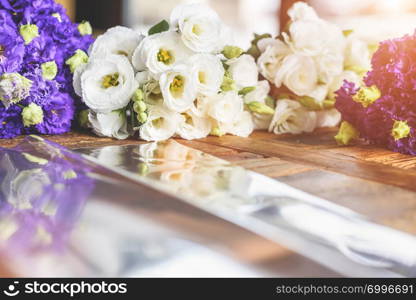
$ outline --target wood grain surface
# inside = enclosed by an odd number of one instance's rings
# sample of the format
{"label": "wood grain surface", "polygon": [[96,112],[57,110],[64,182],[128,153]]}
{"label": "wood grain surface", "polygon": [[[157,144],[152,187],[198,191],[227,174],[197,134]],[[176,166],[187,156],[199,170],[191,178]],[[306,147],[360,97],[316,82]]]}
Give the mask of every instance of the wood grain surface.
{"label": "wood grain surface", "polygon": [[[180,143],[208,153],[254,171],[280,180],[298,188],[357,211],[376,221],[410,233],[416,234],[416,158],[363,144],[346,147],[339,147],[334,141],[335,129],[324,129],[311,134],[300,135],[296,136],[290,135],[277,136],[263,131],[256,132],[248,138],[242,138],[233,136],[211,137],[195,141],[188,141],[177,139]],[[46,138],[70,148],[97,147],[96,146],[138,144],[144,142],[133,139],[129,139],[121,141],[108,138],[100,138],[88,133],[79,132],[66,134],[61,136],[45,136]],[[0,141],[0,147],[12,147],[21,142],[23,138]]]}

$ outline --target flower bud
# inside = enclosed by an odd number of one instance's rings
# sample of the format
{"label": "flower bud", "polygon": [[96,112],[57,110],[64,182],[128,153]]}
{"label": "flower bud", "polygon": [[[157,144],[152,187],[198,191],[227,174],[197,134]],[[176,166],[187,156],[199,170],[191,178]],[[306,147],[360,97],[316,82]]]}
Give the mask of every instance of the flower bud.
{"label": "flower bud", "polygon": [[137,119],[140,123],[145,123],[147,121],[148,117],[148,115],[144,112],[140,112],[139,114],[138,112]]}
{"label": "flower bud", "polygon": [[39,124],[43,122],[43,118],[44,116],[43,111],[41,107],[34,103],[30,103],[29,106],[25,107],[22,112],[22,117],[24,126],[26,127],[30,127],[30,126]]}
{"label": "flower bud", "polygon": [[26,45],[30,44],[32,41],[34,39],[39,36],[39,33],[38,28],[36,25],[32,24],[28,24],[26,25],[21,25],[19,30],[20,32],[20,34],[24,40]]}
{"label": "flower bud", "polygon": [[346,121],[342,121],[338,134],[335,137],[335,139],[339,145],[347,145],[351,142],[350,141],[359,137],[359,132],[355,129],[356,128]]}
{"label": "flower bud", "polygon": [[137,101],[139,102],[134,102],[133,104],[133,108],[136,113],[138,113],[145,112],[147,108],[146,103],[142,101]]}
{"label": "flower bud", "polygon": [[144,94],[142,89],[137,89],[133,95],[132,100],[135,102],[143,101],[144,99]]}
{"label": "flower bud", "polygon": [[41,65],[43,79],[48,80],[54,80],[58,72],[57,63],[56,65],[55,61],[49,61],[51,62],[46,62]]}
{"label": "flower bud", "polygon": [[263,103],[255,101],[248,103],[247,106],[250,111],[260,114],[267,115],[273,115],[275,111],[274,109]]}
{"label": "flower bud", "polygon": [[84,21],[79,24],[78,25],[78,29],[81,35],[83,36],[87,35],[91,35],[92,33],[92,29],[91,25],[88,21]]}
{"label": "flower bud", "polygon": [[80,49],[79,49],[77,50],[76,50],[74,55],[68,59],[66,61],[66,66],[67,64],[70,68],[71,73],[74,73],[75,69],[80,65],[84,64],[88,62],[88,56],[85,52]]}
{"label": "flower bud", "polygon": [[397,119],[394,123],[392,130],[392,135],[396,141],[407,137],[409,136],[411,128],[410,127],[407,123],[406,121],[397,121]]}
{"label": "flower bud", "polygon": [[244,51],[244,50],[236,46],[225,46],[222,52],[222,53],[227,59],[231,59],[239,57]]}

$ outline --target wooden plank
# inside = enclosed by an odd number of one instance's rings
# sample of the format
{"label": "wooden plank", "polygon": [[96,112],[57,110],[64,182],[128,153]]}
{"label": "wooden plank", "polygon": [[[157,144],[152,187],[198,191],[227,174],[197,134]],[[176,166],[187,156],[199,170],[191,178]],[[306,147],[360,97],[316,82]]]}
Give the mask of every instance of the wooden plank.
{"label": "wooden plank", "polygon": [[369,180],[397,186],[414,191],[416,191],[416,170],[408,170],[405,172],[400,168],[355,158],[356,157],[342,155],[329,151],[325,151],[322,149],[311,148],[307,149],[300,147],[296,144],[280,143],[272,136],[272,140],[259,139],[254,137],[244,138],[233,136],[225,136],[220,138],[214,137],[209,137],[201,140],[201,141],[214,145],[236,149],[242,151],[246,151],[270,157],[274,157],[300,164],[315,167]]}

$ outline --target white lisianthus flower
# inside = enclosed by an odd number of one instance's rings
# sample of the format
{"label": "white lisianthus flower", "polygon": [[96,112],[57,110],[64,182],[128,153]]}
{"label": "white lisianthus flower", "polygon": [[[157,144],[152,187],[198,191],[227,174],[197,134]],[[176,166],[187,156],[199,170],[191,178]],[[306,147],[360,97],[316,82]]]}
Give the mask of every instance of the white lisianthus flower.
{"label": "white lisianthus flower", "polygon": [[262,53],[258,59],[258,62],[257,62],[260,73],[267,79],[272,82],[273,82],[278,69],[280,67],[281,63],[285,57],[291,54],[291,50],[285,43],[280,40],[275,39],[271,38],[267,38],[259,41],[258,46]]}
{"label": "white lisianthus flower", "polygon": [[317,117],[316,112],[306,110],[299,102],[287,99],[282,99],[277,101],[274,115],[269,127],[269,131],[278,134],[290,133],[293,134],[299,134],[303,132],[311,132],[316,129],[317,123]]}
{"label": "white lisianthus flower", "polygon": [[335,77],[339,75],[343,72],[344,66],[344,58],[342,53],[324,53],[314,58],[317,66],[318,72],[318,81],[325,83],[330,83],[333,79]]}
{"label": "white lisianthus flower", "polygon": [[212,96],[209,100],[208,115],[217,121],[221,123],[231,123],[235,121],[240,115],[244,109],[243,100],[238,94],[237,92],[233,91],[222,93]]}
{"label": "white lisianthus flower", "polygon": [[73,85],[75,93],[79,96],[82,97],[82,91],[81,76],[86,69],[87,65],[86,63],[78,66],[75,70],[73,76]]}
{"label": "white lisianthus flower", "polygon": [[258,79],[258,71],[256,63],[253,57],[249,55],[241,55],[240,57],[230,60],[226,62],[229,66],[228,71],[233,79],[238,89],[241,89],[245,87],[252,87],[257,85]]}
{"label": "white lisianthus flower", "polygon": [[178,6],[172,11],[170,21],[171,25],[179,30],[183,43],[190,49],[196,52],[215,53],[219,53],[225,45],[224,43],[224,39],[221,38],[223,34],[224,26],[217,13],[207,6],[202,4],[185,4]]}
{"label": "white lisianthus flower", "polygon": [[[265,104],[265,98],[269,95],[270,91],[270,86],[268,80],[259,81],[259,82],[255,89],[244,96],[244,102],[247,104],[253,102],[259,102]],[[272,115],[255,113],[253,112],[252,114],[254,126],[255,129],[266,129],[268,128],[272,118]]]}
{"label": "white lisianthus flower", "polygon": [[133,65],[137,70],[142,71],[147,68],[151,75],[158,79],[160,74],[172,68],[188,59],[193,54],[190,50],[186,48],[177,32],[168,31],[148,36],[141,42],[134,52],[132,60]]}
{"label": "white lisianthus flower", "polygon": [[245,103],[256,102],[265,103],[265,98],[269,95],[270,91],[270,85],[268,81],[266,80],[262,80],[261,82],[260,80],[254,90],[248,93],[244,96],[244,101]]}
{"label": "white lisianthus flower", "polygon": [[180,114],[176,112],[170,110],[165,107],[160,105],[150,106],[148,110],[148,120],[140,128],[140,137],[147,141],[161,141],[166,140],[170,138],[174,135],[177,130],[180,118]]}
{"label": "white lisianthus flower", "polygon": [[290,90],[294,93],[299,96],[305,96],[309,94],[314,91],[317,87],[318,83],[318,72],[313,58],[306,56],[298,54],[291,54],[284,59],[281,66],[278,70],[274,79],[275,86],[279,88],[283,84]]}
{"label": "white lisianthus flower", "polygon": [[225,71],[221,61],[219,57],[211,54],[195,54],[189,59],[188,63],[190,67],[196,82],[197,82],[198,92],[203,95],[210,95],[218,93],[219,90],[223,81]]}
{"label": "white lisianthus flower", "polygon": [[159,82],[162,95],[163,95],[164,103],[168,108],[172,110],[180,113],[185,111],[192,107],[192,105],[197,95],[197,84],[195,78],[190,71],[188,67],[184,65],[180,65],[173,69],[165,72],[161,76]]}
{"label": "white lisianthus flower", "polygon": [[286,33],[282,33],[285,41],[292,49],[294,51],[309,56],[314,56],[319,55],[325,52],[339,53],[344,51],[345,47],[345,38],[341,30],[336,26],[322,20],[299,20],[292,23],[289,28],[289,35]]}
{"label": "white lisianthus flower", "polygon": [[254,129],[254,125],[252,117],[250,113],[246,111],[242,111],[234,120],[232,123],[229,123],[225,125],[225,131],[229,133],[238,136],[243,137],[247,137],[252,133]]}
{"label": "white lisianthus flower", "polygon": [[142,40],[143,40],[144,36],[137,32],[127,27],[118,26],[109,29],[103,34],[99,36],[91,46],[89,51],[89,55],[91,59],[98,58],[105,58],[109,55],[122,55],[127,57],[131,60],[134,51]]}
{"label": "white lisianthus flower", "polygon": [[334,127],[338,125],[340,123],[341,119],[341,113],[337,110],[334,107],[333,109],[325,110],[316,112],[317,116],[317,126],[318,128],[325,127]]}
{"label": "white lisianthus flower", "polygon": [[81,76],[81,80],[82,98],[86,105],[93,110],[100,113],[108,113],[115,110],[123,108],[128,104],[133,94],[137,87],[132,66],[126,57],[117,55],[111,55],[103,59],[98,59],[90,60]]}
{"label": "white lisianthus flower", "polygon": [[180,136],[181,138],[189,140],[203,138],[209,135],[211,128],[211,123],[209,119],[205,117],[196,116],[192,111],[188,111],[181,114],[176,134]]}
{"label": "white lisianthus flower", "polygon": [[288,14],[292,21],[305,20],[318,20],[319,18],[315,11],[312,7],[307,4],[303,2],[297,2],[288,10]]}
{"label": "white lisianthus flower", "polygon": [[104,114],[100,113],[97,113],[90,111],[88,117],[90,123],[94,133],[99,136],[112,137],[119,139],[126,139],[129,135],[127,128],[127,123],[126,116],[118,111],[114,111],[109,113]]}
{"label": "white lisianthus flower", "polygon": [[315,89],[306,95],[307,96],[313,98],[317,103],[322,104],[325,99],[326,101],[328,94],[328,90],[329,86],[325,84],[318,84]]}
{"label": "white lisianthus flower", "polygon": [[198,95],[194,102],[193,103],[192,107],[190,109],[194,115],[201,117],[203,117],[207,116],[208,112],[210,99],[212,97],[202,95]]}
{"label": "white lisianthus flower", "polygon": [[363,41],[359,39],[353,34],[347,37],[347,45],[345,51],[345,66],[348,70],[348,68],[354,69],[358,68],[364,70],[369,70],[371,67],[371,57],[369,49],[367,44]]}

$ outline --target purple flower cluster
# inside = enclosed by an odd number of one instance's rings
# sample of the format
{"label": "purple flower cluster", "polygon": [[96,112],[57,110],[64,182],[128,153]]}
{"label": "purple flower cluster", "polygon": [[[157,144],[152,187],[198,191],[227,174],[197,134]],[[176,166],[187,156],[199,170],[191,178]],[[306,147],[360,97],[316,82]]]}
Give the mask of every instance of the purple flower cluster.
{"label": "purple flower cluster", "polygon": [[[336,108],[341,112],[343,120],[348,122],[357,130],[362,138],[373,144],[380,145],[396,152],[407,154],[416,155],[416,37],[416,33],[412,35],[407,35],[401,38],[386,41],[382,42],[372,59],[372,69],[364,79],[365,86],[357,87],[353,83],[345,82],[343,86],[337,93]],[[362,92],[369,89],[377,90],[378,96],[367,94]],[[365,99],[366,95],[370,99]]]}
{"label": "purple flower cluster", "polygon": [[[12,138],[18,135],[30,133],[53,134],[60,134],[69,131],[76,110],[82,106],[80,99],[75,94],[72,84],[72,74],[66,61],[73,56],[78,49],[86,52],[93,41],[92,35],[79,29],[78,24],[72,23],[62,6],[51,0],[0,0],[0,138]],[[11,85],[5,78],[9,74],[18,74],[25,78],[26,87]],[[10,102],[11,95],[19,94],[12,89],[30,88],[29,95],[23,99],[17,98]],[[37,111],[36,119],[31,111],[24,111],[32,102],[42,109]],[[28,36],[22,29],[26,29]]]}

